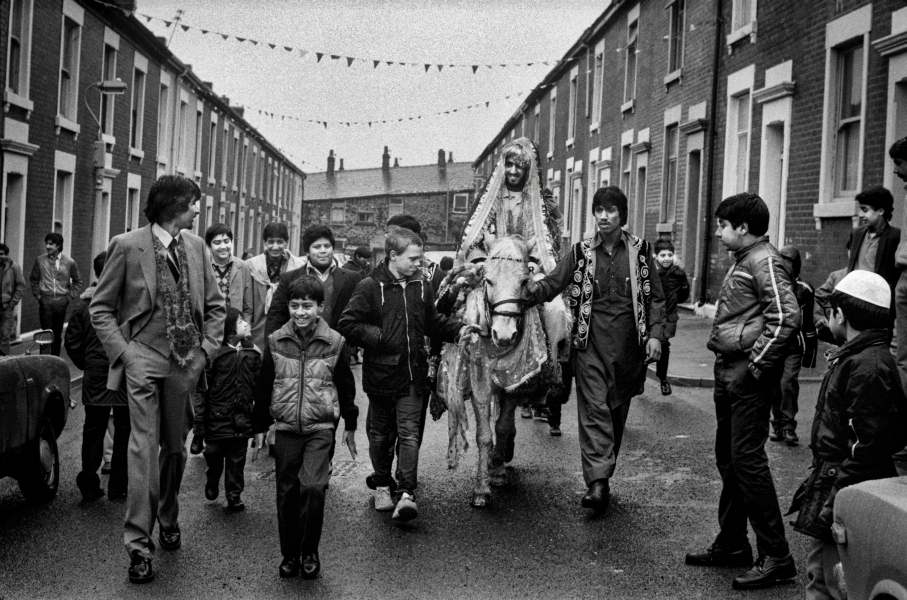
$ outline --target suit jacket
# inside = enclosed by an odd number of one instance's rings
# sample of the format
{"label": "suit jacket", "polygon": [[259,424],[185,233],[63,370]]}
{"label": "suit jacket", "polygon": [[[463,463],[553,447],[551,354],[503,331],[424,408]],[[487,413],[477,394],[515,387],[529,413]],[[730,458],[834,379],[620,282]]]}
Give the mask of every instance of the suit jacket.
{"label": "suit jacket", "polygon": [[[229,294],[230,305],[240,311],[245,321],[252,325],[253,321],[253,294],[251,270],[246,262],[233,255],[232,262],[228,294]],[[208,257],[211,261],[210,251]]]}
{"label": "suit jacket", "polygon": [[[288,322],[290,318],[287,302],[289,287],[294,280],[307,274],[308,264],[300,268],[286,272],[281,275],[268,312],[265,330],[265,338]],[[361,274],[342,268],[335,268],[332,273],[333,281],[333,291],[332,306],[330,312],[330,321],[326,321],[330,328],[336,331],[339,318],[348,304],[357,284],[362,278]]]}
{"label": "suit jacket", "polygon": [[[894,297],[894,290],[900,275],[900,271],[895,263],[895,254],[901,238],[901,233],[900,229],[889,225],[880,233],[876,255],[874,272],[883,277],[889,284],[892,291],[892,300]],[[848,273],[856,267],[859,251],[869,226],[861,226],[852,231],[850,239],[850,257],[848,265]]]}
{"label": "suit jacket", "polygon": [[[154,245],[151,224],[139,229],[116,236],[110,241],[106,262],[90,306],[91,320],[111,362],[107,388],[118,390],[124,377],[124,365],[121,358],[129,343],[147,324],[154,309],[158,287]],[[208,257],[203,239],[184,230],[181,234],[186,251],[193,320],[202,336],[201,346],[210,359],[220,347],[223,336],[223,327],[226,314],[225,304]],[[206,383],[202,374],[200,385],[205,387]]]}

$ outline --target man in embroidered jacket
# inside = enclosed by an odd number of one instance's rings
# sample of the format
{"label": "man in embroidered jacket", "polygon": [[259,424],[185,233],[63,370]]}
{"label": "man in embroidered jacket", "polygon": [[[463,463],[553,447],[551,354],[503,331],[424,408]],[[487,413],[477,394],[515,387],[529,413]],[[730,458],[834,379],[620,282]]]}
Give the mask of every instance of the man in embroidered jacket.
{"label": "man in embroidered jacket", "polygon": [[159,525],[158,541],[164,549],[175,549],[181,544],[177,498],[187,457],[185,443],[193,418],[191,399],[200,377],[204,388],[203,368],[221,344],[226,305],[205,252],[204,240],[186,230],[193,226],[201,193],[195,182],[181,176],[165,175],[152,184],[144,212],[151,225],[114,237],[110,242],[106,263],[90,305],[91,319],[111,364],[107,388],[116,391],[125,378],[131,426],[128,450],[128,489],[124,541],[131,560],[129,581],[142,584],[154,578],[151,562],[155,546],[152,536],[156,521]]}
{"label": "man in embroidered jacket", "polygon": [[620,229],[627,222],[627,199],[617,186],[598,189],[593,199],[591,208],[600,228],[594,237],[575,244],[545,279],[527,283],[526,292],[532,302],[548,302],[569,287],[569,300],[574,316],[572,343],[576,351],[573,360],[577,393],[579,435],[584,479],[589,489],[581,502],[584,507],[603,513],[609,502],[609,480],[614,472],[631,398],[643,391],[647,363],[656,361],[660,355],[664,324],[664,297],[650,244]]}

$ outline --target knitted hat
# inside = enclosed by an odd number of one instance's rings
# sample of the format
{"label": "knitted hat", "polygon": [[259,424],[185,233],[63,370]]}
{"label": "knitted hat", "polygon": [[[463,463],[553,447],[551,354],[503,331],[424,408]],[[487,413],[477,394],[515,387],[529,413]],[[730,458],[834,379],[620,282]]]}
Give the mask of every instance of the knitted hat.
{"label": "knitted hat", "polygon": [[889,309],[891,302],[891,290],[885,279],[876,273],[864,270],[854,270],[846,275],[835,287],[835,291],[846,294],[854,298],[882,308]]}

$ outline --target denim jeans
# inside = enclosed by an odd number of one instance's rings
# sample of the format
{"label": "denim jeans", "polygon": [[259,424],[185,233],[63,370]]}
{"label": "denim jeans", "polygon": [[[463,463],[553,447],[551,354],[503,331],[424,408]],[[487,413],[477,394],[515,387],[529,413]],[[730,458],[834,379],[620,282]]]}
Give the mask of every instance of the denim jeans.
{"label": "denim jeans", "polygon": [[330,452],[334,442],[334,429],[322,429],[306,434],[277,430],[275,436],[276,497],[281,555],[286,558],[305,556],[317,552],[323,527],[326,488],[329,481]]}
{"label": "denim jeans", "polygon": [[389,486],[391,481],[391,469],[393,457],[394,429],[396,429],[399,450],[398,467],[400,474],[399,491],[413,494],[417,486],[417,475],[420,441],[420,428],[425,395],[418,393],[412,385],[409,394],[404,396],[369,395],[368,425],[369,431],[369,452],[375,474],[375,482],[377,486]]}
{"label": "denim jeans", "polygon": [[752,527],[757,539],[757,549],[760,556],[786,557],[790,552],[775,488],[764,447],[768,437],[770,405],[780,374],[777,369],[764,371],[758,381],[748,370],[748,356],[728,357],[718,356],[714,367],[715,381],[714,398],[717,422],[715,449],[717,466],[722,480],[722,487],[719,503],[719,521],[721,530],[716,541],[725,548],[737,548],[747,545],[747,520]]}
{"label": "denim jeans", "polygon": [[65,324],[68,305],[70,300],[68,296],[46,297],[42,297],[39,301],[39,318],[41,329],[51,329],[54,335],[54,339],[51,345],[51,354],[59,357],[61,348],[63,329]]}
{"label": "denim jeans", "polygon": [[793,348],[784,358],[783,367],[779,384],[776,389],[772,404],[772,427],[779,430],[796,431],[796,417],[798,410],[799,384],[798,379],[803,357],[802,349],[798,346]]}

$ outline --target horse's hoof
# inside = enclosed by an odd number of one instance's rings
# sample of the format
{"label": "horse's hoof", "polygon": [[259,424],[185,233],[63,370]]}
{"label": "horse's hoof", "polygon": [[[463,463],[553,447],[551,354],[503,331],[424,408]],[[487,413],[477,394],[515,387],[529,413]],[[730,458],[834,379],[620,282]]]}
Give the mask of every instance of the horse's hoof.
{"label": "horse's hoof", "polygon": [[490,503],[487,497],[483,495],[475,495],[470,503],[473,508],[485,508]]}

